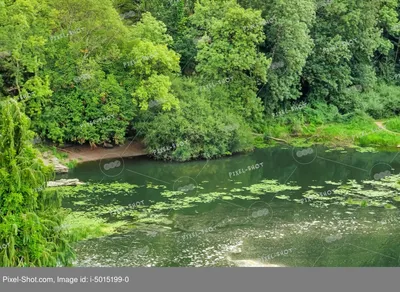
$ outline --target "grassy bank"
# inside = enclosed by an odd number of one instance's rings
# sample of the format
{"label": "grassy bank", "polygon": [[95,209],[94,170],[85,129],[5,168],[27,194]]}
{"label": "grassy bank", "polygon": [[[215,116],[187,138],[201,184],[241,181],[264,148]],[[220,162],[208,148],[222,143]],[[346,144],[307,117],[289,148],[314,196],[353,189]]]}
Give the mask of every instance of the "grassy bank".
{"label": "grassy bank", "polygon": [[358,146],[363,147],[386,148],[397,148],[400,144],[400,118],[395,118],[378,121],[365,114],[357,114],[350,116],[345,116],[329,113],[321,114],[318,109],[307,109],[302,112],[291,113],[286,116],[273,119],[269,121],[264,133],[266,140],[274,144],[277,138],[286,141],[288,144],[302,146],[300,145],[321,144],[332,147],[351,147]]}

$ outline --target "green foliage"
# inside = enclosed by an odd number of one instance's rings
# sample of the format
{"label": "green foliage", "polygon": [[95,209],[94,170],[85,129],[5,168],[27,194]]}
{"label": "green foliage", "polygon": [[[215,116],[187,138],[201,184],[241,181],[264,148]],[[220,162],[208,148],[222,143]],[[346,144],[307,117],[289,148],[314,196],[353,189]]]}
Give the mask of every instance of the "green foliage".
{"label": "green foliage", "polygon": [[345,99],[341,101],[339,108],[345,112],[349,112],[359,110],[368,114],[372,117],[377,119],[390,117],[398,115],[400,112],[400,99],[399,88],[396,86],[381,83],[369,90],[362,92],[355,87],[351,88],[347,90]]}
{"label": "green foliage", "polygon": [[[170,91],[169,74],[179,71],[179,56],[167,48],[173,39],[167,34],[165,25],[154,18],[148,13],[144,13],[142,19],[132,27],[125,26],[110,0],[56,1],[47,5],[45,0],[40,0],[30,8],[34,11],[28,13],[38,15],[35,19],[27,19],[29,25],[16,31],[14,35],[6,32],[19,27],[19,23],[12,22],[12,17],[8,17],[20,3],[13,4],[0,9],[5,13],[9,22],[0,24],[0,31],[4,39],[5,47],[0,41],[0,51],[12,51],[11,55],[5,59],[0,59],[0,67],[9,75],[17,78],[5,80],[4,90],[24,104],[26,112],[32,120],[33,126],[40,136],[61,143],[69,141],[83,143],[99,144],[105,142],[123,143],[132,121],[141,109],[146,109],[149,99],[164,98],[164,109],[171,109],[179,104]],[[32,47],[32,41],[36,41],[36,47]],[[7,90],[10,86],[13,90]]]}
{"label": "green foliage", "polygon": [[306,105],[298,110],[294,110],[290,109],[281,111],[283,113],[277,115],[273,118],[267,120],[264,131],[267,136],[287,138],[291,135],[300,136],[298,135],[310,136],[315,134],[317,127],[325,124],[334,122],[339,120],[340,116],[336,107],[327,105],[326,103],[316,102],[315,103]]}
{"label": "green foliage", "polygon": [[370,134],[365,135],[359,138],[358,139],[357,144],[363,147],[370,146],[380,146],[393,147],[397,147],[400,143],[400,134],[398,135],[390,133],[383,131],[379,131],[381,132],[374,132]]}
{"label": "green foliage", "polygon": [[[352,114],[341,115],[336,107],[332,106],[328,106],[324,103],[319,102],[308,106],[299,111],[290,113],[268,120],[264,132],[266,137],[284,138],[291,143],[298,144],[322,143],[333,146],[352,146],[356,145],[364,147],[372,146],[387,147],[395,147],[400,144],[400,134],[395,133],[391,133],[379,128],[371,117],[361,111],[357,111]],[[389,121],[395,126],[398,121],[394,119]]]}
{"label": "green foliage", "polygon": [[315,20],[315,4],[313,0],[291,0],[287,1],[266,1],[264,5],[265,14],[264,18],[266,22],[265,31],[267,37],[266,49],[273,62],[268,71],[268,78],[267,89],[264,99],[265,105],[267,109],[272,109],[276,108],[279,101],[289,100],[296,100],[301,94],[300,79],[308,57],[312,52],[314,45],[310,32]]}
{"label": "green foliage", "polygon": [[258,46],[264,42],[265,38],[263,31],[263,21],[260,11],[242,8],[234,0],[224,1],[205,0],[195,5],[195,12],[191,18],[191,23],[197,28],[200,38],[197,44],[198,51],[196,58],[197,64],[196,69],[204,85],[213,82],[220,82],[227,79],[232,80],[226,84],[226,88],[229,92],[229,105],[248,120],[259,122],[261,118],[261,104],[257,94],[257,85],[265,84],[267,77],[266,70],[271,62],[264,54],[259,51]]}
{"label": "green foliage", "polygon": [[73,253],[68,242],[68,236],[61,230],[56,229],[62,223],[65,213],[60,207],[61,198],[53,193],[44,191],[47,180],[52,176],[52,169],[44,166],[42,161],[37,158],[38,154],[29,143],[34,134],[28,130],[29,121],[19,107],[16,101],[10,99],[0,102],[0,227],[0,244],[7,247],[0,250],[0,266],[7,267],[32,267],[70,265],[73,258]]}
{"label": "green foliage", "polygon": [[[339,107],[345,98],[344,93],[349,85],[358,85],[365,89],[371,88],[376,80],[372,57],[379,49],[381,53],[387,53],[390,48],[390,41],[385,39],[379,27],[383,22],[395,22],[397,14],[394,6],[381,1],[335,0],[320,6],[317,11],[317,20],[312,32],[315,43],[315,48],[307,63],[305,75],[312,98],[323,99],[333,103]],[[385,21],[382,21],[382,9],[386,9]]]}
{"label": "green foliage", "polygon": [[252,149],[252,136],[251,131],[241,118],[231,112],[226,108],[212,107],[209,99],[202,92],[198,92],[196,84],[190,80],[176,80],[174,90],[180,100],[180,108],[175,110],[160,113],[152,117],[150,122],[143,123],[139,124],[138,129],[146,133],[144,141],[149,151],[157,158],[162,159],[184,161],[199,158],[213,158],[231,154],[235,152],[248,150]]}
{"label": "green foliage", "polygon": [[[203,141],[198,141],[181,153],[176,149],[174,155],[164,154],[158,158],[183,160],[199,157],[215,157],[251,148],[252,141],[244,131],[264,133],[268,136],[283,137],[316,135],[321,139],[329,134],[323,125],[350,121],[355,116],[365,113],[376,119],[389,118],[398,115],[400,106],[399,91],[399,1],[349,0],[322,1],[306,0],[199,0],[154,1],[104,0],[33,0],[27,1],[5,1],[0,10],[0,68],[0,97],[10,97],[18,101],[32,122],[33,128],[40,137],[59,143],[123,144],[127,134],[140,132],[146,140],[150,152],[166,143],[185,140],[191,132],[179,123],[196,123],[192,128],[200,131]],[[190,96],[177,85],[180,73],[191,81],[181,81],[189,87]],[[308,104],[304,109],[280,115],[301,101]],[[232,123],[233,118],[241,125],[228,131],[218,129]],[[218,148],[216,144],[218,134],[225,138],[221,140],[224,145]],[[163,132],[158,132],[156,123],[162,123]]]}
{"label": "green foliage", "polygon": [[394,118],[385,122],[385,124],[386,128],[392,131],[400,134],[400,118]]}

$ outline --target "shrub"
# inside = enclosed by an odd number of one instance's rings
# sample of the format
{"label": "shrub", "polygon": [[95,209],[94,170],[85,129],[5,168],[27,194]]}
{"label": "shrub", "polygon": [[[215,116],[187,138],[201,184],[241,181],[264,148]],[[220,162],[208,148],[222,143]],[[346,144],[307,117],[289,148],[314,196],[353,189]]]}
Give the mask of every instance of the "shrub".
{"label": "shrub", "polygon": [[253,147],[253,141],[252,132],[249,126],[244,122],[242,118],[236,115],[226,108],[217,106],[212,106],[212,101],[201,92],[199,94],[195,82],[187,80],[175,81],[175,93],[180,99],[180,108],[166,112],[160,112],[154,116],[150,122],[138,123],[138,129],[144,133],[144,142],[149,152],[158,159],[184,161],[199,158],[213,158],[231,154],[237,152],[251,150]]}
{"label": "shrub", "polygon": [[400,112],[400,90],[398,86],[396,86],[380,83],[371,90],[365,92],[361,92],[353,88],[349,89],[346,96],[348,104],[349,103],[353,105],[347,108],[347,112],[357,110],[363,111],[371,116],[376,119],[392,117],[394,115],[398,115]]}

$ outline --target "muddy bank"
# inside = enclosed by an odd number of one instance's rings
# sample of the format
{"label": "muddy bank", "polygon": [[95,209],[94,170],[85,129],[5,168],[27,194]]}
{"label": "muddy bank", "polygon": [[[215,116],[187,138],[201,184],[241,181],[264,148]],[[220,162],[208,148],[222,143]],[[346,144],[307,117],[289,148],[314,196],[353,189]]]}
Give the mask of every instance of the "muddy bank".
{"label": "muddy bank", "polygon": [[57,149],[68,154],[67,160],[71,161],[75,160],[79,163],[99,160],[103,159],[120,158],[128,157],[141,156],[146,155],[145,148],[144,144],[140,142],[127,142],[126,144],[118,146],[111,148],[105,148],[100,146],[96,148],[92,148],[88,145],[80,145],[71,147],[59,148]]}

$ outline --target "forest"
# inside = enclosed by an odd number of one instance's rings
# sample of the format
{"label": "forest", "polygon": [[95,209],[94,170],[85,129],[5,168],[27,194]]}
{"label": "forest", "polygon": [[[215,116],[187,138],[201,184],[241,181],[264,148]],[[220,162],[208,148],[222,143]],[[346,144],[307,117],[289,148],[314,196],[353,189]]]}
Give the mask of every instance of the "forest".
{"label": "forest", "polygon": [[[41,191],[41,186],[53,176],[53,171],[40,160],[37,145],[89,145],[93,148],[109,145],[117,146],[133,140],[143,142],[147,153],[156,160],[180,162],[224,157],[281,142],[290,145],[322,144],[332,146],[381,147],[392,150],[400,146],[400,1],[395,0],[52,0],[0,0],[0,266],[71,266],[74,252],[69,243],[74,240],[59,227],[67,213],[60,207],[62,198],[58,195]],[[180,146],[167,151],[161,147],[172,144]]]}

